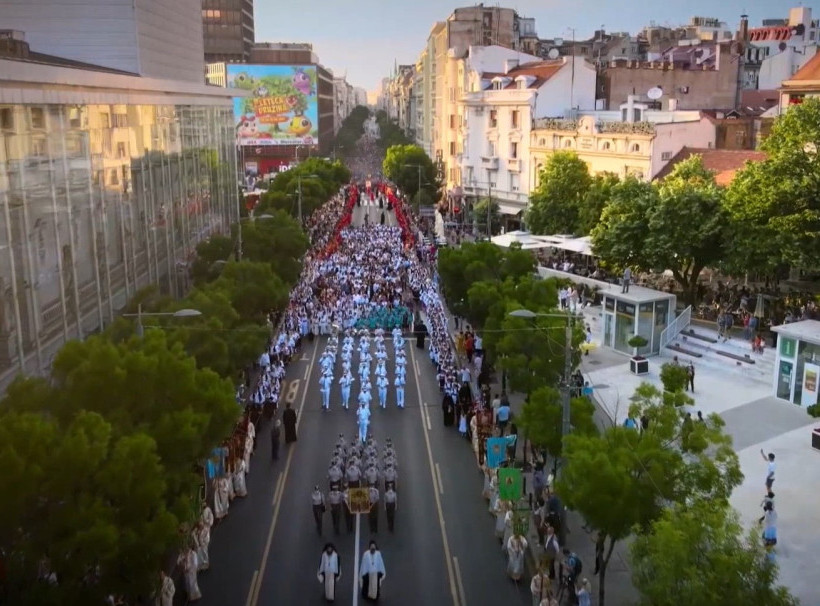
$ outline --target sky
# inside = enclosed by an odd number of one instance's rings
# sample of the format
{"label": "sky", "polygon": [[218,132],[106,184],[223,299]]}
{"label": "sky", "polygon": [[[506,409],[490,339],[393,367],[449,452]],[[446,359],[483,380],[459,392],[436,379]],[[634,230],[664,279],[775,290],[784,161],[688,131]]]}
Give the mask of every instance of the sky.
{"label": "sky", "polygon": [[[267,0],[255,0],[256,40],[260,42],[310,42],[323,65],[339,76],[346,75],[349,83],[372,90],[378,87],[382,78],[390,75],[396,60],[400,64],[415,64],[434,22],[445,20],[454,8],[473,5],[470,1],[454,2],[445,0],[301,0],[282,10],[288,4]],[[802,5],[798,1],[779,0],[689,0],[658,4],[636,0],[512,0],[499,6],[516,9],[521,16],[536,18],[536,30],[540,38],[564,37],[571,40],[570,28],[575,28],[577,39],[586,39],[603,26],[606,31],[628,31],[635,34],[653,21],[658,25],[684,25],[694,16],[720,18],[735,32],[741,14],[749,14],[750,27],[760,26],[763,18],[787,18],[789,7]],[[804,2],[813,8],[813,18],[820,18],[820,3]],[[485,2],[487,7],[498,3]]]}

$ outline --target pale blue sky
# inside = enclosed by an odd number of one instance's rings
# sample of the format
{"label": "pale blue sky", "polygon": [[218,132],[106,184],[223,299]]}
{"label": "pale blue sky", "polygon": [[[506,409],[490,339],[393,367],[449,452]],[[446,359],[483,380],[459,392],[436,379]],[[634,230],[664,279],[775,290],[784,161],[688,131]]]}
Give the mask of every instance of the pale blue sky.
{"label": "pale blue sky", "polygon": [[[263,42],[312,42],[321,62],[339,75],[346,73],[351,84],[372,90],[377,87],[382,77],[389,75],[395,60],[400,64],[415,62],[435,21],[444,20],[456,7],[469,6],[476,3],[441,0],[300,0],[285,9],[286,3],[268,0],[255,0],[256,40]],[[786,18],[789,6],[799,6],[800,2],[784,0],[680,0],[667,3],[635,0],[513,0],[499,5],[516,9],[522,16],[535,18],[538,35],[543,38],[570,37],[568,28],[575,27],[578,39],[587,38],[603,24],[607,31],[628,31],[636,33],[651,21],[661,24],[678,25],[687,23],[692,16],[716,17],[726,22],[733,31],[737,28],[740,14],[749,14],[751,27],[759,26],[763,18]],[[815,19],[820,17],[817,4],[806,2],[805,6],[812,6]],[[488,7],[496,3],[484,2]]]}

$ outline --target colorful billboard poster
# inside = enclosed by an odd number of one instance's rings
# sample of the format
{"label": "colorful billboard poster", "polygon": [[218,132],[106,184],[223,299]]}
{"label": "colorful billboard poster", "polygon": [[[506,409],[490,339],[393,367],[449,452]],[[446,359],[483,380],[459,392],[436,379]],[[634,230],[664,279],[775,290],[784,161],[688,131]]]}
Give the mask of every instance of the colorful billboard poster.
{"label": "colorful billboard poster", "polygon": [[317,145],[319,124],[318,113],[317,72],[314,66],[253,65],[227,64],[227,87],[249,91],[251,96],[233,98],[237,140],[238,145],[266,146],[287,145]]}

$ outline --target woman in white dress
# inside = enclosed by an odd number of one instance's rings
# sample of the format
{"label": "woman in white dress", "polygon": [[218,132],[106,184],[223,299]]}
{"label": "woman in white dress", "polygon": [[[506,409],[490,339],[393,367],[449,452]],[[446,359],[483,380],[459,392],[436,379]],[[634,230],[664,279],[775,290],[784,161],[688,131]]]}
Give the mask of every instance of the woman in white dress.
{"label": "woman in white dress", "polygon": [[246,497],[247,495],[246,479],[245,460],[239,459],[233,475],[233,486],[235,495],[239,497]]}
{"label": "woman in white dress", "polygon": [[213,525],[215,520],[213,512],[209,506],[208,506],[206,501],[202,501],[202,509],[200,518],[200,522],[206,526],[210,530]]}
{"label": "woman in white dress", "polygon": [[155,606],[173,606],[173,601],[175,593],[175,586],[172,578],[166,575],[164,571],[160,571],[160,585],[159,590],[155,597]]}
{"label": "woman in white dress", "polygon": [[254,446],[254,440],[255,432],[253,423],[249,423],[248,426],[249,431],[246,436],[244,447],[244,455],[243,457],[245,465],[245,472],[249,474],[250,468],[250,462],[251,456],[253,452]]}
{"label": "woman in white dress", "polygon": [[507,545],[507,552],[508,558],[507,571],[510,577],[515,581],[520,581],[524,572],[524,558],[528,543],[524,537],[518,534],[514,534],[510,536]]}
{"label": "woman in white dress", "polygon": [[196,552],[198,561],[198,570],[207,570],[209,567],[209,555],[210,529],[201,522],[194,527],[193,534],[194,544],[196,548]]}
{"label": "woman in white dress", "polygon": [[496,515],[495,532],[496,537],[503,540],[505,533],[506,525],[507,503],[499,499],[497,502],[495,514]]}
{"label": "woman in white dress", "polygon": [[513,534],[512,530],[513,522],[513,512],[511,507],[508,507],[504,516],[504,532],[502,540],[502,550],[506,554],[509,541]]}
{"label": "woman in white dress", "polygon": [[491,494],[492,490],[491,479],[491,470],[485,466],[482,466],[483,476],[484,474],[483,497],[486,499],[490,499]]}
{"label": "woman in white dress", "polygon": [[324,594],[326,601],[331,602],[335,601],[335,597],[336,585],[341,576],[341,570],[340,559],[335,547],[332,543],[328,543],[323,550],[317,575],[319,582],[323,584],[324,590]]}
{"label": "woman in white dress", "polygon": [[490,473],[490,487],[489,508],[489,512],[495,516],[497,510],[499,497],[498,492],[497,479],[497,475],[495,470],[491,469],[489,473]]}
{"label": "woman in white dress", "polygon": [[198,559],[194,550],[190,547],[180,555],[179,562],[183,572],[188,601],[195,601],[201,599],[202,595],[198,586],[197,576],[198,570]]}

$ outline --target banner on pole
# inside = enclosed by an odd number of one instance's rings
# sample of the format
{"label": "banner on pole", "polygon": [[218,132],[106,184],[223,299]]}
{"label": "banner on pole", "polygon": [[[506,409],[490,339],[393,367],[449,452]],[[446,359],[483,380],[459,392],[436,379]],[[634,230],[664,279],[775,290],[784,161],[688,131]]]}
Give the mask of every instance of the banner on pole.
{"label": "banner on pole", "polygon": [[349,488],[348,490],[349,506],[350,512],[354,514],[365,514],[370,512],[371,506],[368,488]]}
{"label": "banner on pole", "polygon": [[523,480],[521,470],[516,468],[500,468],[498,472],[498,479],[499,499],[516,501],[521,497],[523,488]]}
{"label": "banner on pole", "polygon": [[506,451],[507,453],[507,442],[505,438],[499,437],[494,437],[486,439],[486,463],[487,467],[492,469],[500,467],[501,463],[507,460]]}

